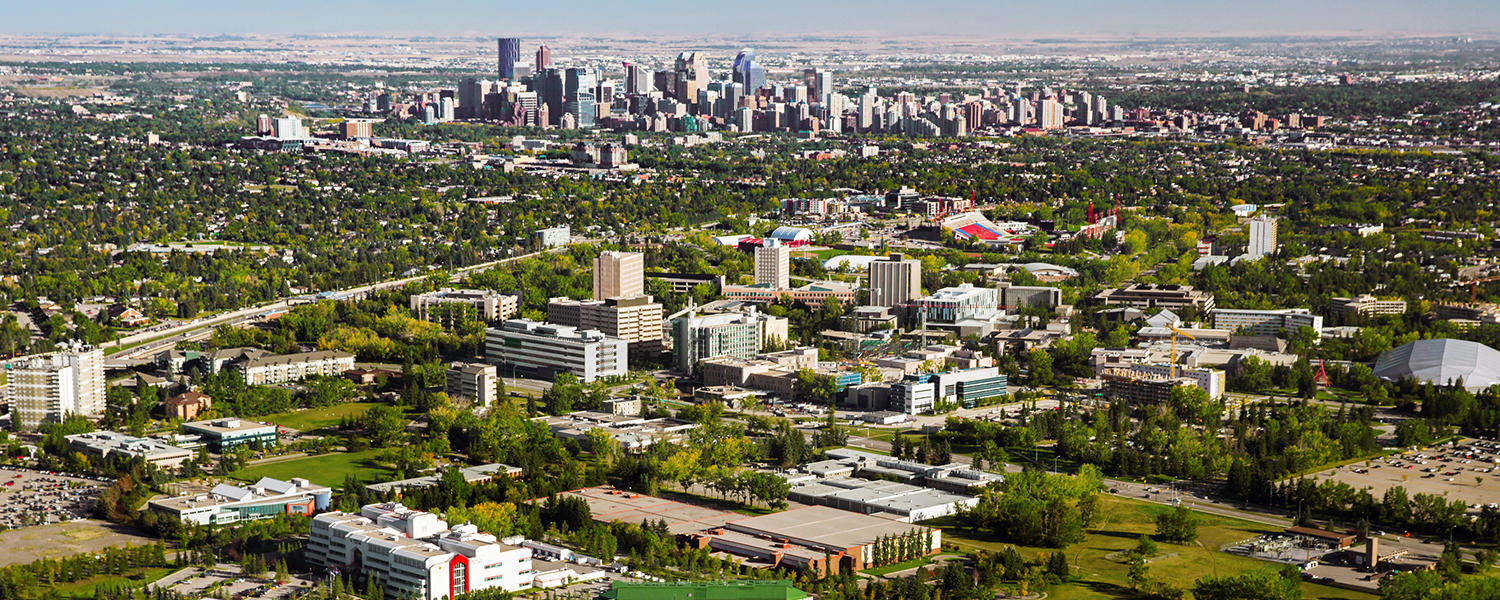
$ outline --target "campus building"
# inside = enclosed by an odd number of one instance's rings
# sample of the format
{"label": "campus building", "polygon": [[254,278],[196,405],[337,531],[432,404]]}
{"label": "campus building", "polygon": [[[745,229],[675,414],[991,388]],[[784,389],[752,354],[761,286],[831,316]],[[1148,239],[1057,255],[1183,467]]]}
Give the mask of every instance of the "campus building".
{"label": "campus building", "polygon": [[628,372],[628,349],[626,340],[609,336],[597,330],[583,330],[567,326],[546,324],[524,319],[511,319],[499,327],[486,329],[486,359],[506,369],[518,369],[546,377],[562,372],[572,373],[584,382],[592,382],[602,377],[623,376]]}
{"label": "campus building", "polygon": [[673,347],[677,369],[685,373],[693,373],[701,361],[712,358],[727,357],[746,359],[753,358],[760,348],[761,336],[761,326],[755,311],[745,313],[728,313],[699,316],[688,315],[672,321]]}
{"label": "campus building", "polygon": [[976,406],[980,401],[1008,394],[1008,378],[995,367],[983,367],[932,374],[927,373],[910,375],[901,381],[892,385],[889,399],[890,409],[912,415],[932,412],[939,402],[956,404],[967,407]]}
{"label": "campus building", "polygon": [[1365,294],[1353,297],[1335,297],[1330,299],[1329,308],[1331,312],[1348,316],[1363,316],[1396,315],[1404,314],[1408,308],[1405,300],[1382,300],[1371,295]]}
{"label": "campus building", "polygon": [[1163,284],[1131,284],[1121,288],[1113,288],[1104,290],[1094,296],[1094,300],[1102,304],[1110,306],[1119,305],[1146,308],[1158,307],[1176,310],[1191,306],[1201,311],[1211,310],[1214,306],[1214,297],[1211,293],[1195,289],[1191,286]]}
{"label": "campus building", "polygon": [[368,504],[357,514],[335,511],[319,515],[311,522],[305,557],[312,565],[354,573],[357,581],[377,581],[387,597],[443,600],[486,589],[515,592],[530,588],[534,578],[531,549],[502,543],[493,535],[482,533],[471,523],[452,527],[433,514],[409,509],[398,503]]}
{"label": "campus building", "polygon": [[897,307],[921,297],[921,264],[919,260],[907,258],[901,254],[892,254],[885,258],[869,262],[869,304],[875,306]]}
{"label": "campus building", "polygon": [[468,400],[479,406],[491,406],[499,400],[500,379],[495,365],[476,363],[453,362],[446,371],[444,391],[452,398]]}
{"label": "campus building", "polygon": [[97,461],[143,459],[146,463],[165,469],[173,469],[192,459],[193,453],[189,450],[171,445],[161,441],[147,438],[141,438],[110,431],[96,431],[66,436],[70,451],[77,452]]}
{"label": "campus building", "polygon": [[606,335],[622,339],[628,343],[629,350],[638,355],[662,352],[663,342],[663,306],[655,302],[653,297],[644,295],[631,297],[610,297],[603,300],[579,301],[568,298],[552,298],[548,304],[548,321],[554,324],[600,331]]}
{"label": "campus building", "polygon": [[518,295],[503,294],[489,290],[444,288],[440,290],[410,296],[410,310],[420,319],[433,320],[434,307],[446,305],[468,306],[473,308],[477,318],[490,322],[507,320],[518,313],[520,299]]}
{"label": "campus building", "polygon": [[645,295],[644,278],[644,255],[637,252],[603,251],[593,262],[593,300],[602,300],[614,297],[634,298]]}
{"label": "campus building", "polygon": [[1252,335],[1288,335],[1297,331],[1303,327],[1310,327],[1318,337],[1322,334],[1324,318],[1320,315],[1313,315],[1305,308],[1268,310],[1234,309],[1215,308],[1209,312],[1213,328],[1235,332],[1247,332]]}
{"label": "campus building", "polygon": [[193,494],[150,501],[148,508],[159,515],[177,518],[186,523],[202,525],[219,525],[249,520],[268,519],[280,514],[297,514],[310,515],[328,508],[332,493],[330,488],[312,484],[305,479],[295,478],[285,481],[269,478],[262,478],[254,484],[246,486],[219,484],[206,493]]}
{"label": "campus building", "polygon": [[278,427],[272,424],[234,418],[223,418],[210,420],[183,423],[182,427],[185,433],[198,436],[210,451],[221,453],[246,445],[268,447],[276,445],[278,441]]}
{"label": "campus building", "polygon": [[568,245],[571,240],[570,228],[566,225],[538,230],[533,234],[533,243],[537,249],[546,249]]}

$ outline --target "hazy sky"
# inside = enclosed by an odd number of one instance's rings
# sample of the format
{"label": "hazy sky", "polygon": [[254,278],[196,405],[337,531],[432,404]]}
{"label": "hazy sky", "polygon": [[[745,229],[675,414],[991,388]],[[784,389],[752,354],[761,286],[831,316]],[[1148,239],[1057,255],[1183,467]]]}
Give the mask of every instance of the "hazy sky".
{"label": "hazy sky", "polygon": [[586,33],[625,33],[747,34],[773,32],[992,33],[1006,37],[1067,33],[1213,34],[1328,32],[1332,31],[1489,32],[1500,30],[1500,0],[1023,0],[692,0],[524,0],[127,0],[0,0],[0,31],[16,33],[233,33],[350,32],[515,34]]}

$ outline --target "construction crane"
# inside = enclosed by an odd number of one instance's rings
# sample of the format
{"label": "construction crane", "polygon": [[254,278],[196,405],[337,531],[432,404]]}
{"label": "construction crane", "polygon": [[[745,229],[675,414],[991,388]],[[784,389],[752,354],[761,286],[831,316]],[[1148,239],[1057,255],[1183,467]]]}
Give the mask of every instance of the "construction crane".
{"label": "construction crane", "polygon": [[1172,332],[1171,339],[1171,353],[1169,371],[1170,377],[1175,379],[1177,375],[1177,339],[1179,335],[1184,336],[1190,339],[1197,340],[1194,336],[1171,325],[1167,325],[1168,329]]}

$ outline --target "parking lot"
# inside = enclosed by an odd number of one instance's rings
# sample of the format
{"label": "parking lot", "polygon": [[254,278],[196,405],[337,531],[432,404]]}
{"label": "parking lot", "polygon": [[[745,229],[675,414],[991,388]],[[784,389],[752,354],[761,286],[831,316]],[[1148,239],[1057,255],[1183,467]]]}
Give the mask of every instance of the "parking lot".
{"label": "parking lot", "polygon": [[31,562],[43,558],[53,558],[101,550],[109,546],[124,547],[153,543],[155,538],[140,535],[130,528],[94,519],[85,519],[59,523],[0,531],[0,567]]}
{"label": "parking lot", "polygon": [[1443,445],[1343,466],[1313,474],[1319,480],[1331,479],[1344,482],[1357,489],[1369,487],[1372,495],[1378,500],[1390,487],[1401,486],[1412,496],[1418,493],[1448,496],[1449,500],[1461,500],[1470,506],[1470,512],[1477,513],[1483,506],[1494,504],[1500,508],[1500,443],[1488,440],[1466,439],[1453,446]]}
{"label": "parking lot", "polygon": [[111,481],[64,474],[0,466],[0,525],[11,528],[62,522],[90,516],[99,497]]}
{"label": "parking lot", "polygon": [[259,577],[247,577],[242,574],[238,565],[221,563],[212,568],[188,567],[167,576],[149,586],[149,590],[166,589],[185,597],[201,597],[206,596],[230,598],[236,600],[278,600],[315,586],[312,580],[294,576],[288,582],[280,583]]}

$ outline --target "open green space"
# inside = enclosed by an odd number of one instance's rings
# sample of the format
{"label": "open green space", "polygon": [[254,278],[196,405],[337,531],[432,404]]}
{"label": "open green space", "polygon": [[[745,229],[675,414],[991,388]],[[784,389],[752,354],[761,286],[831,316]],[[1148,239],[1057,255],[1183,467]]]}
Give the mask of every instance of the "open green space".
{"label": "open green space", "polygon": [[351,416],[359,416],[371,408],[380,404],[373,402],[354,402],[326,407],[302,410],[268,416],[263,420],[285,427],[302,431],[311,431],[330,427],[338,425],[343,418]]}
{"label": "open green space", "polygon": [[140,588],[163,577],[175,571],[176,567],[153,567],[133,570],[124,574],[112,575],[99,575],[75,582],[58,584],[55,588],[57,595],[49,597],[87,599],[95,597],[95,588],[101,586],[124,586],[131,589]]}
{"label": "open green space", "polygon": [[229,475],[236,479],[252,482],[262,477],[269,477],[284,480],[294,477],[305,478],[313,483],[336,488],[342,486],[347,475],[353,473],[357,479],[366,482],[375,482],[390,478],[390,471],[378,463],[377,458],[382,449],[370,449],[356,452],[338,452],[253,465]]}
{"label": "open green space", "polygon": [[[1077,581],[1049,588],[1049,600],[1102,600],[1129,596],[1128,563],[1109,559],[1105,556],[1133,548],[1141,534],[1155,534],[1155,516],[1171,509],[1166,506],[1131,499],[1101,496],[1099,510],[1100,520],[1087,533],[1084,540],[1064,549]],[[1160,542],[1160,552],[1166,557],[1148,562],[1150,576],[1187,589],[1199,578],[1212,575],[1228,575],[1259,568],[1280,568],[1280,564],[1219,552],[1220,546],[1278,530],[1271,526],[1234,518],[1197,512],[1199,540],[1183,545]],[[966,527],[949,516],[929,523],[942,527],[944,542],[963,550],[999,551],[1009,544],[988,532]],[[1375,596],[1343,589],[1303,583],[1304,598],[1311,600],[1328,598],[1369,600]],[[1024,557],[1031,559],[1056,551],[1051,549],[1015,545]]]}

